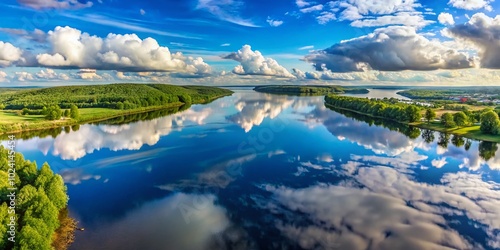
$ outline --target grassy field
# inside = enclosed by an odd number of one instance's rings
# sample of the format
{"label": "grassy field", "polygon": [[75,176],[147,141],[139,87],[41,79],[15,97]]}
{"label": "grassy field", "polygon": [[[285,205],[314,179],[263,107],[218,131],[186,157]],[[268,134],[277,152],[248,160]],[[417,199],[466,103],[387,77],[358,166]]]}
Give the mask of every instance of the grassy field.
{"label": "grassy field", "polygon": [[104,120],[120,116],[146,112],[174,107],[182,106],[184,104],[179,102],[160,106],[153,106],[126,110],[122,110],[103,108],[90,108],[80,109],[80,118],[77,120],[68,118],[55,121],[46,120],[42,115],[19,115],[20,111],[0,111],[0,134],[12,133],[16,133],[24,131],[38,130],[47,129],[64,126],[69,126],[73,125]]}
{"label": "grassy field", "polygon": [[479,125],[463,127],[447,128],[438,122],[433,122],[429,123],[417,123],[411,124],[420,128],[426,129],[458,135],[468,138],[486,141],[495,142],[500,142],[500,136],[496,135],[492,135],[481,133]]}
{"label": "grassy field", "polygon": [[12,111],[1,111],[0,109],[0,124],[8,124],[20,122],[29,122],[45,120],[45,118],[41,115],[30,115],[22,116],[24,115],[19,115],[18,112]]}

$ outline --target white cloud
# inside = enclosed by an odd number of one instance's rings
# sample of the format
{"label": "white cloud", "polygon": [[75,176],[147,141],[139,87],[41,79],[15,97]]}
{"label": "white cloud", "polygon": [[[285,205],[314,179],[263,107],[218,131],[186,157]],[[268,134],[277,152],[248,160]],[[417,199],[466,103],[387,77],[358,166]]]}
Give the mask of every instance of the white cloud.
{"label": "white cloud", "polygon": [[140,9],[140,13],[141,15],[145,15],[146,13],[147,12],[143,9]]}
{"label": "white cloud", "polygon": [[71,27],[56,27],[55,31],[49,31],[47,39],[52,48],[52,54],[45,53],[37,55],[36,58],[39,65],[47,67],[66,68],[88,68],[106,70],[135,71],[157,71],[174,72],[201,76],[210,73],[211,67],[200,58],[186,57],[179,52],[175,53],[171,53],[169,48],[160,46],[157,41],[152,38],[141,39],[135,34],[128,34],[122,35],[110,33],[107,37],[103,38],[89,35]]}
{"label": "white cloud", "polygon": [[228,55],[222,57],[225,59],[231,59],[242,63],[233,69],[233,73],[241,75],[258,75],[273,76],[289,78],[295,78],[287,69],[282,66],[278,64],[278,62],[271,58],[266,58],[258,51],[252,51],[251,46],[249,45],[244,45],[241,49],[236,52],[233,52]]}
{"label": "white cloud", "polygon": [[314,49],[314,46],[312,45],[308,45],[306,46],[300,47],[299,50],[309,50]]}
{"label": "white cloud", "polygon": [[15,62],[22,60],[23,60],[22,55],[23,51],[10,43],[6,42],[0,41],[0,67],[5,67],[9,66]]}
{"label": "white cloud", "polygon": [[21,4],[37,10],[44,9],[76,9],[87,8],[93,6],[93,4],[91,1],[87,1],[84,3],[79,2],[81,1],[73,0],[19,0],[17,1]]}
{"label": "white cloud", "polygon": [[432,166],[437,168],[441,168],[447,164],[446,158],[443,158],[439,159],[433,159],[431,163]]}
{"label": "white cloud", "polygon": [[[101,224],[93,234],[82,234],[78,247],[84,249],[155,249],[159,246],[171,249],[200,250],[209,245],[217,249],[224,249],[225,245],[216,239],[219,237],[229,237],[233,240],[242,242],[241,234],[229,231],[232,224],[223,207],[217,204],[216,197],[212,195],[196,195],[181,193],[176,193],[165,198],[143,204],[135,209],[130,211],[119,220],[112,220]],[[124,237],[128,239],[119,241],[110,239]]]}
{"label": "white cloud", "polygon": [[225,44],[221,44],[220,46],[225,47],[232,45],[229,43],[223,43]]}
{"label": "white cloud", "polygon": [[[299,213],[304,217],[313,221],[307,226],[299,226],[304,223],[286,223],[278,221],[277,226],[284,235],[291,240],[297,242],[301,248],[308,249],[391,249],[395,247],[399,249],[436,249],[450,247],[458,249],[472,248],[468,241],[457,232],[444,225],[445,221],[442,216],[408,206],[405,200],[399,197],[381,193],[372,192],[367,189],[359,189],[350,187],[332,186],[322,184],[302,189],[295,189],[284,187],[265,186],[266,190],[272,193],[276,202],[293,212]],[[280,212],[277,207],[275,214]],[[387,233],[390,233],[390,237],[386,237]]]}
{"label": "white cloud", "polygon": [[270,26],[275,27],[277,27],[283,24],[284,22],[280,20],[274,20],[269,17],[268,17],[266,21],[268,22]]}
{"label": "white cloud", "polygon": [[244,2],[237,0],[226,0],[222,1],[218,0],[198,0],[197,9],[201,9],[205,10],[215,16],[219,19],[228,22],[243,26],[250,27],[261,27],[255,24],[250,20],[244,19],[237,14],[242,6],[244,6]]}
{"label": "white cloud", "polygon": [[485,9],[491,11],[492,9],[490,3],[494,2],[494,0],[450,0],[447,5],[450,5],[456,8],[470,10],[475,10],[484,8]]}
{"label": "white cloud", "polygon": [[244,93],[246,94],[234,94],[238,99],[234,105],[239,112],[233,115],[227,117],[228,120],[238,125],[247,132],[250,132],[254,126],[259,126],[266,118],[275,119],[282,112],[294,104],[295,100],[286,96],[267,96],[263,97],[259,93],[251,94]]}
{"label": "white cloud", "polygon": [[303,0],[296,0],[296,5],[300,8],[302,8],[307,6],[311,4],[311,3],[308,2]]}
{"label": "white cloud", "polygon": [[444,12],[439,14],[438,19],[439,23],[440,23],[444,25],[450,24],[448,25],[454,25],[455,23],[453,16],[449,13],[446,13]]}
{"label": "white cloud", "polygon": [[7,73],[3,72],[5,71],[0,71],[0,82],[7,82],[10,81],[6,78],[8,77]]}
{"label": "white cloud", "polygon": [[56,72],[52,69],[43,69],[39,72],[34,75],[39,79],[48,80],[54,79],[55,80],[68,80],[71,78],[66,74],[62,73],[58,73]]}
{"label": "white cloud", "polygon": [[313,52],[305,57],[305,61],[310,62],[315,66],[316,70],[322,71],[327,69],[336,72],[364,71],[372,69],[386,71],[415,70],[454,69],[465,68],[470,68],[475,66],[475,59],[466,54],[445,46],[438,41],[431,41],[416,32],[415,28],[402,26],[393,26],[389,27],[376,29],[373,33],[336,44],[324,50]]}
{"label": "white cloud", "polygon": [[20,82],[31,81],[35,79],[31,73],[27,72],[15,72],[15,80],[20,81]]}
{"label": "white cloud", "polygon": [[326,12],[322,12],[319,16],[315,17],[319,24],[325,24],[331,21],[336,20],[336,18],[335,14],[331,12],[325,11]]}
{"label": "white cloud", "polygon": [[425,20],[423,15],[404,12],[400,13],[393,15],[379,16],[375,18],[369,18],[361,20],[356,20],[350,24],[355,27],[375,27],[393,25],[399,25],[410,26],[418,28],[421,28],[433,23],[434,21]]}
{"label": "white cloud", "polygon": [[304,8],[299,10],[303,13],[308,13],[318,11],[324,10],[323,9],[324,6],[321,4],[317,4],[319,5],[315,5],[307,8]]}
{"label": "white cloud", "polygon": [[474,44],[479,50],[479,54],[481,63],[481,67],[487,68],[500,69],[500,14],[493,18],[492,18],[482,13],[478,13],[473,15],[469,21],[463,24],[458,24],[452,27],[446,29],[444,33],[451,37],[461,41],[465,41]]}

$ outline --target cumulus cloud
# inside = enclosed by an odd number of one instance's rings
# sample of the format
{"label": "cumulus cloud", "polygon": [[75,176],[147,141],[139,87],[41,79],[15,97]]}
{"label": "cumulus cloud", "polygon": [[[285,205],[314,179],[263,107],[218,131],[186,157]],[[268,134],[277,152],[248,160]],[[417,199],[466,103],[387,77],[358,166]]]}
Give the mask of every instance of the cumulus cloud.
{"label": "cumulus cloud", "polygon": [[234,60],[241,63],[233,69],[233,73],[241,75],[256,75],[273,76],[289,78],[295,78],[287,69],[282,66],[278,64],[278,62],[271,58],[266,58],[258,51],[252,51],[252,50],[250,45],[244,45],[241,49],[236,52],[231,53],[222,57],[224,59],[229,59]]}
{"label": "cumulus cloud", "polygon": [[31,81],[35,79],[31,73],[27,72],[15,72],[15,76],[14,79],[20,82]]}
{"label": "cumulus cloud", "polygon": [[0,41],[0,67],[5,67],[9,66],[18,61],[23,60],[22,55],[23,51],[10,43],[6,42]]}
{"label": "cumulus cloud", "polygon": [[60,80],[68,80],[71,78],[66,74],[62,73],[58,73],[56,72],[52,69],[43,69],[39,72],[34,75],[39,79],[49,80],[53,79]]}
{"label": "cumulus cloud", "polygon": [[[45,144],[51,145],[52,155],[61,157],[64,160],[76,160],[101,149],[106,148],[112,151],[129,150],[136,150],[140,149],[145,145],[154,145],[159,141],[161,137],[167,135],[187,123],[192,124],[203,124],[205,119],[213,112],[210,108],[203,108],[199,110],[191,109],[175,114],[148,121],[134,123],[116,126],[111,126],[105,125],[99,126],[83,125],[79,130],[68,134],[64,133],[59,135],[55,138],[48,141],[44,141]],[[38,143],[37,139],[33,139],[33,143]],[[88,76],[93,78],[93,75]]]}
{"label": "cumulus cloud", "polygon": [[138,71],[158,71],[173,72],[197,75],[208,75],[211,71],[210,66],[204,62],[202,58],[185,57],[181,52],[171,53],[169,48],[160,46],[156,40],[152,38],[141,39],[135,34],[128,34],[122,35],[110,33],[107,37],[103,38],[90,35],[79,30],[67,26],[65,27],[56,27],[54,31],[49,31],[47,39],[52,49],[52,53],[37,54],[36,59],[39,66],[58,68],[89,68],[103,70]]}
{"label": "cumulus cloud", "polygon": [[[224,208],[216,204],[216,197],[212,195],[195,195],[178,193],[165,198],[152,202],[147,203],[130,212],[121,220],[104,223],[93,233],[82,235],[82,239],[76,243],[78,248],[87,249],[155,249],[159,246],[166,249],[176,249],[197,250],[204,249],[208,244],[216,249],[225,249],[217,239],[218,235],[226,233],[232,223],[229,219]],[[128,239],[122,241],[112,240],[116,238]]]}
{"label": "cumulus cloud", "polygon": [[259,126],[266,118],[275,119],[283,111],[293,105],[296,100],[285,96],[263,96],[258,93],[250,94],[244,93],[246,94],[234,94],[238,99],[234,105],[239,112],[233,115],[227,117],[228,120],[237,124],[247,132],[250,132],[253,126]]}
{"label": "cumulus cloud", "polygon": [[445,32],[450,36],[457,39],[472,43],[479,48],[479,54],[481,63],[481,67],[487,68],[500,69],[500,15],[497,15],[494,19],[482,13],[477,13],[471,17],[469,21],[463,24],[458,24],[449,28]]}
{"label": "cumulus cloud", "polygon": [[471,247],[470,243],[457,232],[443,225],[444,219],[438,215],[410,207],[403,199],[384,194],[372,192],[365,189],[338,186],[318,185],[302,189],[295,189],[284,187],[274,187],[269,185],[264,187],[274,195],[274,200],[289,210],[302,214],[313,222],[307,226],[300,226],[301,223],[289,223],[277,222],[277,227],[289,239],[297,242],[302,249],[387,249],[391,248],[406,249],[437,249],[449,247],[460,249],[466,249]]}
{"label": "cumulus cloud", "polygon": [[455,23],[453,16],[449,13],[442,12],[438,17],[438,22],[444,25],[450,24],[448,25],[454,25]]}
{"label": "cumulus cloud", "polygon": [[456,8],[470,10],[475,10],[484,8],[485,9],[491,11],[492,9],[490,3],[494,2],[494,0],[450,0],[447,5],[450,5]]}
{"label": "cumulus cloud", "polygon": [[3,72],[5,71],[0,71],[0,82],[6,82],[8,81],[7,76],[8,76],[7,73]]}
{"label": "cumulus cloud", "polygon": [[475,63],[473,58],[466,54],[445,46],[438,41],[431,41],[416,32],[415,28],[409,27],[392,26],[390,27],[377,29],[371,34],[338,43],[325,50],[316,51],[306,56],[304,60],[312,63],[316,70],[329,70],[337,72],[363,71],[372,69],[386,71],[416,70],[455,69],[475,67]]}
{"label": "cumulus cloud", "polygon": [[39,10],[44,9],[76,9],[87,8],[93,6],[93,4],[91,1],[87,1],[83,3],[77,0],[18,0],[19,3],[28,7]]}

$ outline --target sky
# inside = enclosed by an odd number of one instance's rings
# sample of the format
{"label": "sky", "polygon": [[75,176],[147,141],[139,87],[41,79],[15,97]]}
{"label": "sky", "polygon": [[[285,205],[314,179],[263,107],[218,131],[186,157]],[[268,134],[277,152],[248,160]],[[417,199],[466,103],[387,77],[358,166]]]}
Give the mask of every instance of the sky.
{"label": "sky", "polygon": [[335,1],[283,0],[187,0],[183,1],[163,0],[138,1],[124,0],[4,0],[0,5],[2,16],[0,23],[0,86],[40,86],[126,82],[157,82],[177,84],[231,85],[280,84],[336,84],[357,85],[361,84],[444,85],[500,85],[500,0],[444,0],[440,1],[414,0],[339,0]]}

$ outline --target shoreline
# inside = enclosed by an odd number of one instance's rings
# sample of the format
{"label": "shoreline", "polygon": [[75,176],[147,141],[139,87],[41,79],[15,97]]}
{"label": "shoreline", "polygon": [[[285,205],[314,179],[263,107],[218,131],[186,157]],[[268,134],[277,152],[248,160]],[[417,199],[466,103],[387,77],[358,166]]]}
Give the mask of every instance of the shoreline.
{"label": "shoreline", "polygon": [[[49,120],[38,122],[27,122],[21,123],[18,125],[22,128],[20,129],[4,131],[0,131],[0,136],[22,133],[22,132],[39,131],[63,127],[78,125],[82,125],[91,123],[96,122],[103,121],[122,116],[143,113],[160,110],[179,107],[187,104],[185,103],[178,102],[174,103],[170,103],[165,105],[157,106],[143,107],[134,109],[126,110],[108,109],[113,113],[109,114],[105,114],[97,117],[81,118],[77,120],[71,119],[60,121],[49,121]],[[199,103],[193,103],[190,105],[203,104],[208,103],[217,99],[224,97],[229,95],[224,95],[220,96],[217,96],[210,99],[205,102]],[[80,113],[84,109],[80,109]]]}
{"label": "shoreline", "polygon": [[[486,135],[482,134],[476,135],[475,133],[479,132],[479,126],[473,126],[457,128],[444,128],[433,126],[434,123],[428,124],[424,122],[409,123],[388,119],[387,118],[368,114],[354,110],[335,106],[324,102],[326,107],[331,107],[337,109],[344,110],[363,115],[375,118],[381,119],[406,125],[416,127],[422,129],[426,129],[438,132],[447,133],[464,137],[470,139],[479,141],[483,141],[496,143],[500,143],[500,136],[496,136],[499,137],[494,139],[488,138],[492,135]],[[461,133],[458,131],[463,131],[464,129],[466,132]]]}

